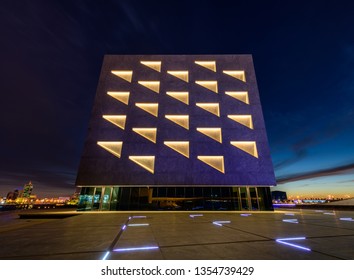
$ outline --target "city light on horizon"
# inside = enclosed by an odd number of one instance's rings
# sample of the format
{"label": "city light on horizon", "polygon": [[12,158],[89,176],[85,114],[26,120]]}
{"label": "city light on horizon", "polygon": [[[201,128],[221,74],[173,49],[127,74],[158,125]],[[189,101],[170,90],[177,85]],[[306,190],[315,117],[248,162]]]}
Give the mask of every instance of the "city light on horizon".
{"label": "city light on horizon", "polygon": [[288,197],[289,199],[318,198],[325,198],[329,199],[338,198],[350,198],[354,197],[354,174],[344,174],[340,175],[336,175],[321,177],[312,178],[295,181],[277,185],[270,190],[279,190],[287,192]]}
{"label": "city light on horizon", "polygon": [[[341,174],[337,175],[334,175],[297,180],[295,181],[285,183],[281,183],[271,188],[271,191],[284,191],[287,193],[288,199],[323,198],[329,199],[339,199],[337,198],[349,199],[354,197],[354,174]],[[63,197],[70,197],[75,193],[76,187],[72,185],[72,191],[67,191],[63,192],[62,189],[58,188],[52,190],[50,186],[42,186],[44,185],[34,183],[34,193],[41,199],[48,199]],[[24,182],[18,186],[0,186],[0,197],[6,197],[7,194],[15,189],[22,190]]]}

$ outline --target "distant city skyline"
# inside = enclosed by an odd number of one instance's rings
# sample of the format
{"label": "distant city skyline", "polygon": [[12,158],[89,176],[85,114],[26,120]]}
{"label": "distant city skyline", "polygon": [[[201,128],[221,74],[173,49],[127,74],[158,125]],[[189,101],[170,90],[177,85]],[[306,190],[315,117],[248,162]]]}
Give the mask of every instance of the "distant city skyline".
{"label": "distant city skyline", "polygon": [[3,196],[31,181],[34,185],[33,192],[41,196],[67,196],[75,192],[75,180],[95,94],[103,56],[107,54],[252,54],[253,58],[274,169],[278,184],[273,190],[287,191],[288,196],[354,196],[354,45],[352,37],[354,30],[354,3],[347,1],[338,5],[329,4],[318,1],[288,3],[277,1],[269,1],[262,3],[240,2],[204,1],[202,6],[198,3],[182,0],[175,3],[154,3],[142,1],[74,1],[66,4],[61,1],[23,0],[19,6],[15,1],[5,1],[0,4],[0,33],[3,38],[0,51],[3,55],[0,67],[0,90],[2,98],[0,108],[0,195]]}

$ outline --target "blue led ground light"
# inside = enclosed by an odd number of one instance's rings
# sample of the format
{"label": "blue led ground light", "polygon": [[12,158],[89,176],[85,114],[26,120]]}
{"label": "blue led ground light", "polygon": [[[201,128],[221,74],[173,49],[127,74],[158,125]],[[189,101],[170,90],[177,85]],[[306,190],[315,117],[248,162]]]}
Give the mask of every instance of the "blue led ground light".
{"label": "blue led ground light", "polygon": [[340,218],[341,221],[347,221],[354,222],[354,219],[350,217],[346,217],[348,218]]}
{"label": "blue led ground light", "polygon": [[106,260],[106,259],[110,253],[111,252],[107,251],[103,258],[102,259],[102,260]]}
{"label": "blue led ground light", "polygon": [[192,217],[191,218],[203,216],[203,214],[192,214],[188,216]]}
{"label": "blue led ground light", "polygon": [[214,221],[213,224],[215,225],[222,226],[224,224],[228,224],[232,222],[230,221]]}
{"label": "blue led ground light", "polygon": [[297,219],[284,219],[281,221],[289,223],[296,223],[297,225],[298,221]]}
{"label": "blue led ground light", "polygon": [[286,241],[300,240],[304,240],[307,238],[305,237],[295,237],[293,238],[288,238],[276,239],[276,242],[286,245],[296,248],[301,249],[307,251],[311,251],[311,249],[309,249],[309,248],[297,245],[287,242]]}
{"label": "blue led ground light", "polygon": [[121,248],[115,249],[112,251],[116,252],[120,252],[133,251],[139,251],[150,250],[157,249],[160,247],[156,246],[149,246],[145,247],[139,247],[125,248]]}

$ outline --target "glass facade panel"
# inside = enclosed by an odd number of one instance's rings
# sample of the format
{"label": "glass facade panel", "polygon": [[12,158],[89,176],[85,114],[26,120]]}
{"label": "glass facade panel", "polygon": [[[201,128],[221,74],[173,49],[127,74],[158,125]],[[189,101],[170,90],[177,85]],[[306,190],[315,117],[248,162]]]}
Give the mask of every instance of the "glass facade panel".
{"label": "glass facade panel", "polygon": [[78,210],[79,211],[81,211],[92,210],[93,196],[94,192],[94,188],[92,187],[83,187],[81,191],[81,193],[79,197]]}
{"label": "glass facade panel", "polygon": [[194,190],[195,188],[187,186],[186,188],[185,186],[185,196],[186,198],[190,198],[194,197]]}
{"label": "glass facade panel", "polygon": [[246,187],[240,187],[240,191],[241,203],[241,210],[249,210],[248,199],[247,191]]}
{"label": "glass facade panel", "polygon": [[175,193],[176,190],[175,189],[177,188],[173,187],[169,187],[165,188],[167,189],[167,197],[175,197],[176,193],[175,195],[176,191]]}
{"label": "glass facade panel", "polygon": [[155,187],[153,189],[153,197],[158,197],[158,189],[159,188]]}
{"label": "glass facade panel", "polygon": [[158,197],[166,197],[166,187],[161,187],[157,188],[158,190]]}
{"label": "glass facade panel", "polygon": [[113,187],[112,192],[111,200],[110,205],[110,210],[117,210],[119,200],[118,199],[119,196],[118,196],[120,188],[118,187]]}
{"label": "glass facade panel", "polygon": [[183,198],[185,193],[185,188],[183,187],[176,187],[176,197],[179,198]]}
{"label": "glass facade panel", "polygon": [[117,211],[118,210],[130,210],[130,202],[131,188],[122,187],[121,189],[120,187],[120,197],[118,207]]}
{"label": "glass facade panel", "polygon": [[267,202],[270,196],[270,189],[266,187],[179,187],[119,187],[104,186],[106,187],[83,187],[81,190],[78,211],[93,210],[237,210],[273,210],[272,204]]}
{"label": "glass facade panel", "polygon": [[260,210],[274,210],[271,200],[271,192],[269,186],[268,188],[264,188],[258,187],[257,190],[259,202]]}
{"label": "glass facade panel", "polygon": [[144,209],[146,204],[148,204],[149,200],[149,188],[145,187],[147,188],[141,187],[143,188],[139,188],[139,205],[140,205],[139,209]]}
{"label": "glass facade panel", "polygon": [[92,210],[99,210],[101,199],[102,188],[100,187],[96,187],[95,189],[95,193],[93,197],[93,203]]}
{"label": "glass facade panel", "polygon": [[111,193],[113,188],[111,187],[106,187],[105,186],[103,195],[102,199],[101,210],[109,210],[110,208]]}
{"label": "glass facade panel", "polygon": [[199,187],[195,187],[194,190],[194,197],[203,197],[203,188]]}
{"label": "glass facade panel", "polygon": [[250,187],[249,189],[251,201],[251,210],[257,210],[259,209],[258,202],[257,194],[256,189],[255,187]]}
{"label": "glass facade panel", "polygon": [[233,209],[237,210],[241,210],[240,197],[239,192],[239,188],[237,187],[232,187],[231,190],[232,192],[231,196],[232,196],[231,200],[232,206]]}

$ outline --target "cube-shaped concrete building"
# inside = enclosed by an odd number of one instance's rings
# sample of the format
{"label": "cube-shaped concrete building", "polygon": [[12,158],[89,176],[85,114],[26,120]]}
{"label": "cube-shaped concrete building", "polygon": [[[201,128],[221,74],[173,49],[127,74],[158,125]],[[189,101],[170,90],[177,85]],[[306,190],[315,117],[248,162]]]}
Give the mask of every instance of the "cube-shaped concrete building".
{"label": "cube-shaped concrete building", "polygon": [[276,184],[259,96],[253,62],[251,55],[105,55],[103,63],[86,141],[79,168],[76,185],[82,188],[78,210],[159,210],[163,209],[188,210],[272,210],[270,187]]}

